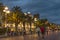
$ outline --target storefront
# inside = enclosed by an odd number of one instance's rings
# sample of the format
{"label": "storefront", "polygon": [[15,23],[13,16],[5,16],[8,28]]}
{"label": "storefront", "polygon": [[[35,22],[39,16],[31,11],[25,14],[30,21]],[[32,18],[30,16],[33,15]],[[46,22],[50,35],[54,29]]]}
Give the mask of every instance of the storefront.
{"label": "storefront", "polygon": [[[34,23],[31,23],[31,27],[30,24],[26,22],[24,27],[22,22],[20,22],[17,27],[18,32],[23,32],[24,30],[26,33],[30,33],[30,29],[31,31],[35,31],[36,26],[34,26]],[[15,27],[15,23],[7,23],[9,24],[6,23],[3,25],[5,28],[9,28],[10,30],[15,32],[16,31]],[[25,30],[24,29],[25,26]],[[7,29],[7,30],[8,30],[9,29]]]}

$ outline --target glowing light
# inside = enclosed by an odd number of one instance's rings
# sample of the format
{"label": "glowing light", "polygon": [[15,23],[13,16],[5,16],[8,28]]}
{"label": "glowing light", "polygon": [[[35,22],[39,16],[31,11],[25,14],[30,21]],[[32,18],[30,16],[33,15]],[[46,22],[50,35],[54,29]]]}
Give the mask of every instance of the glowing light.
{"label": "glowing light", "polygon": [[5,7],[5,10],[8,10],[8,7]]}
{"label": "glowing light", "polygon": [[7,12],[6,10],[6,13],[10,13],[9,9]]}
{"label": "glowing light", "polygon": [[34,28],[34,25],[33,22],[31,27]]}
{"label": "glowing light", "polygon": [[14,29],[11,29],[11,31],[14,31]]}
{"label": "glowing light", "polygon": [[20,25],[17,26],[20,27]]}
{"label": "glowing light", "polygon": [[13,27],[15,27],[15,24],[13,24]]}
{"label": "glowing light", "polygon": [[35,18],[34,21],[37,21],[37,18]]}
{"label": "glowing light", "polygon": [[23,13],[26,15],[27,15],[27,13]]}
{"label": "glowing light", "polygon": [[29,11],[28,14],[31,14]]}
{"label": "glowing light", "polygon": [[3,10],[3,12],[6,12],[6,10]]}

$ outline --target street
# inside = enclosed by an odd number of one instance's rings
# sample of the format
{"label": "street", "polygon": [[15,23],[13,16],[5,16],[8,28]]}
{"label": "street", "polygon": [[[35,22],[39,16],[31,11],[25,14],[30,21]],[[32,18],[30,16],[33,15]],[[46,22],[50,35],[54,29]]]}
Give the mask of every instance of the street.
{"label": "street", "polygon": [[42,39],[41,35],[41,33],[39,38],[37,34],[28,35],[20,36],[13,37],[1,38],[0,39],[1,40],[60,40],[60,31],[53,31],[55,32],[49,31],[47,36],[47,34],[45,34],[44,39]]}

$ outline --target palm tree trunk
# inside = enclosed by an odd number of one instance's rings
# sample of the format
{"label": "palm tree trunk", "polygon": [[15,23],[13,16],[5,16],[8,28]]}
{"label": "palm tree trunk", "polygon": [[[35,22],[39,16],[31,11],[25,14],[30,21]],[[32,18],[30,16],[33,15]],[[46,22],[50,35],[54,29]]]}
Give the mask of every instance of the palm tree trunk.
{"label": "palm tree trunk", "polygon": [[26,33],[25,26],[25,22],[23,22],[23,35],[27,34]]}
{"label": "palm tree trunk", "polygon": [[30,23],[30,31],[32,35],[31,25],[31,21]]}
{"label": "palm tree trunk", "polygon": [[15,29],[16,31],[15,32],[17,36],[18,34],[18,23],[16,21],[15,25]]}

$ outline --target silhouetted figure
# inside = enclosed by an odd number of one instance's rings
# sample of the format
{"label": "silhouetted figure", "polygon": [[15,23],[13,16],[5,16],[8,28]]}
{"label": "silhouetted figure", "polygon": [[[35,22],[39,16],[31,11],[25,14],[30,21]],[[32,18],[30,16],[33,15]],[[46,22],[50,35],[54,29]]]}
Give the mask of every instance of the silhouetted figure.
{"label": "silhouetted figure", "polygon": [[42,26],[40,28],[42,36],[43,40],[44,38],[45,32],[45,28],[46,27]]}
{"label": "silhouetted figure", "polygon": [[40,29],[37,25],[36,30],[39,38],[40,34]]}

